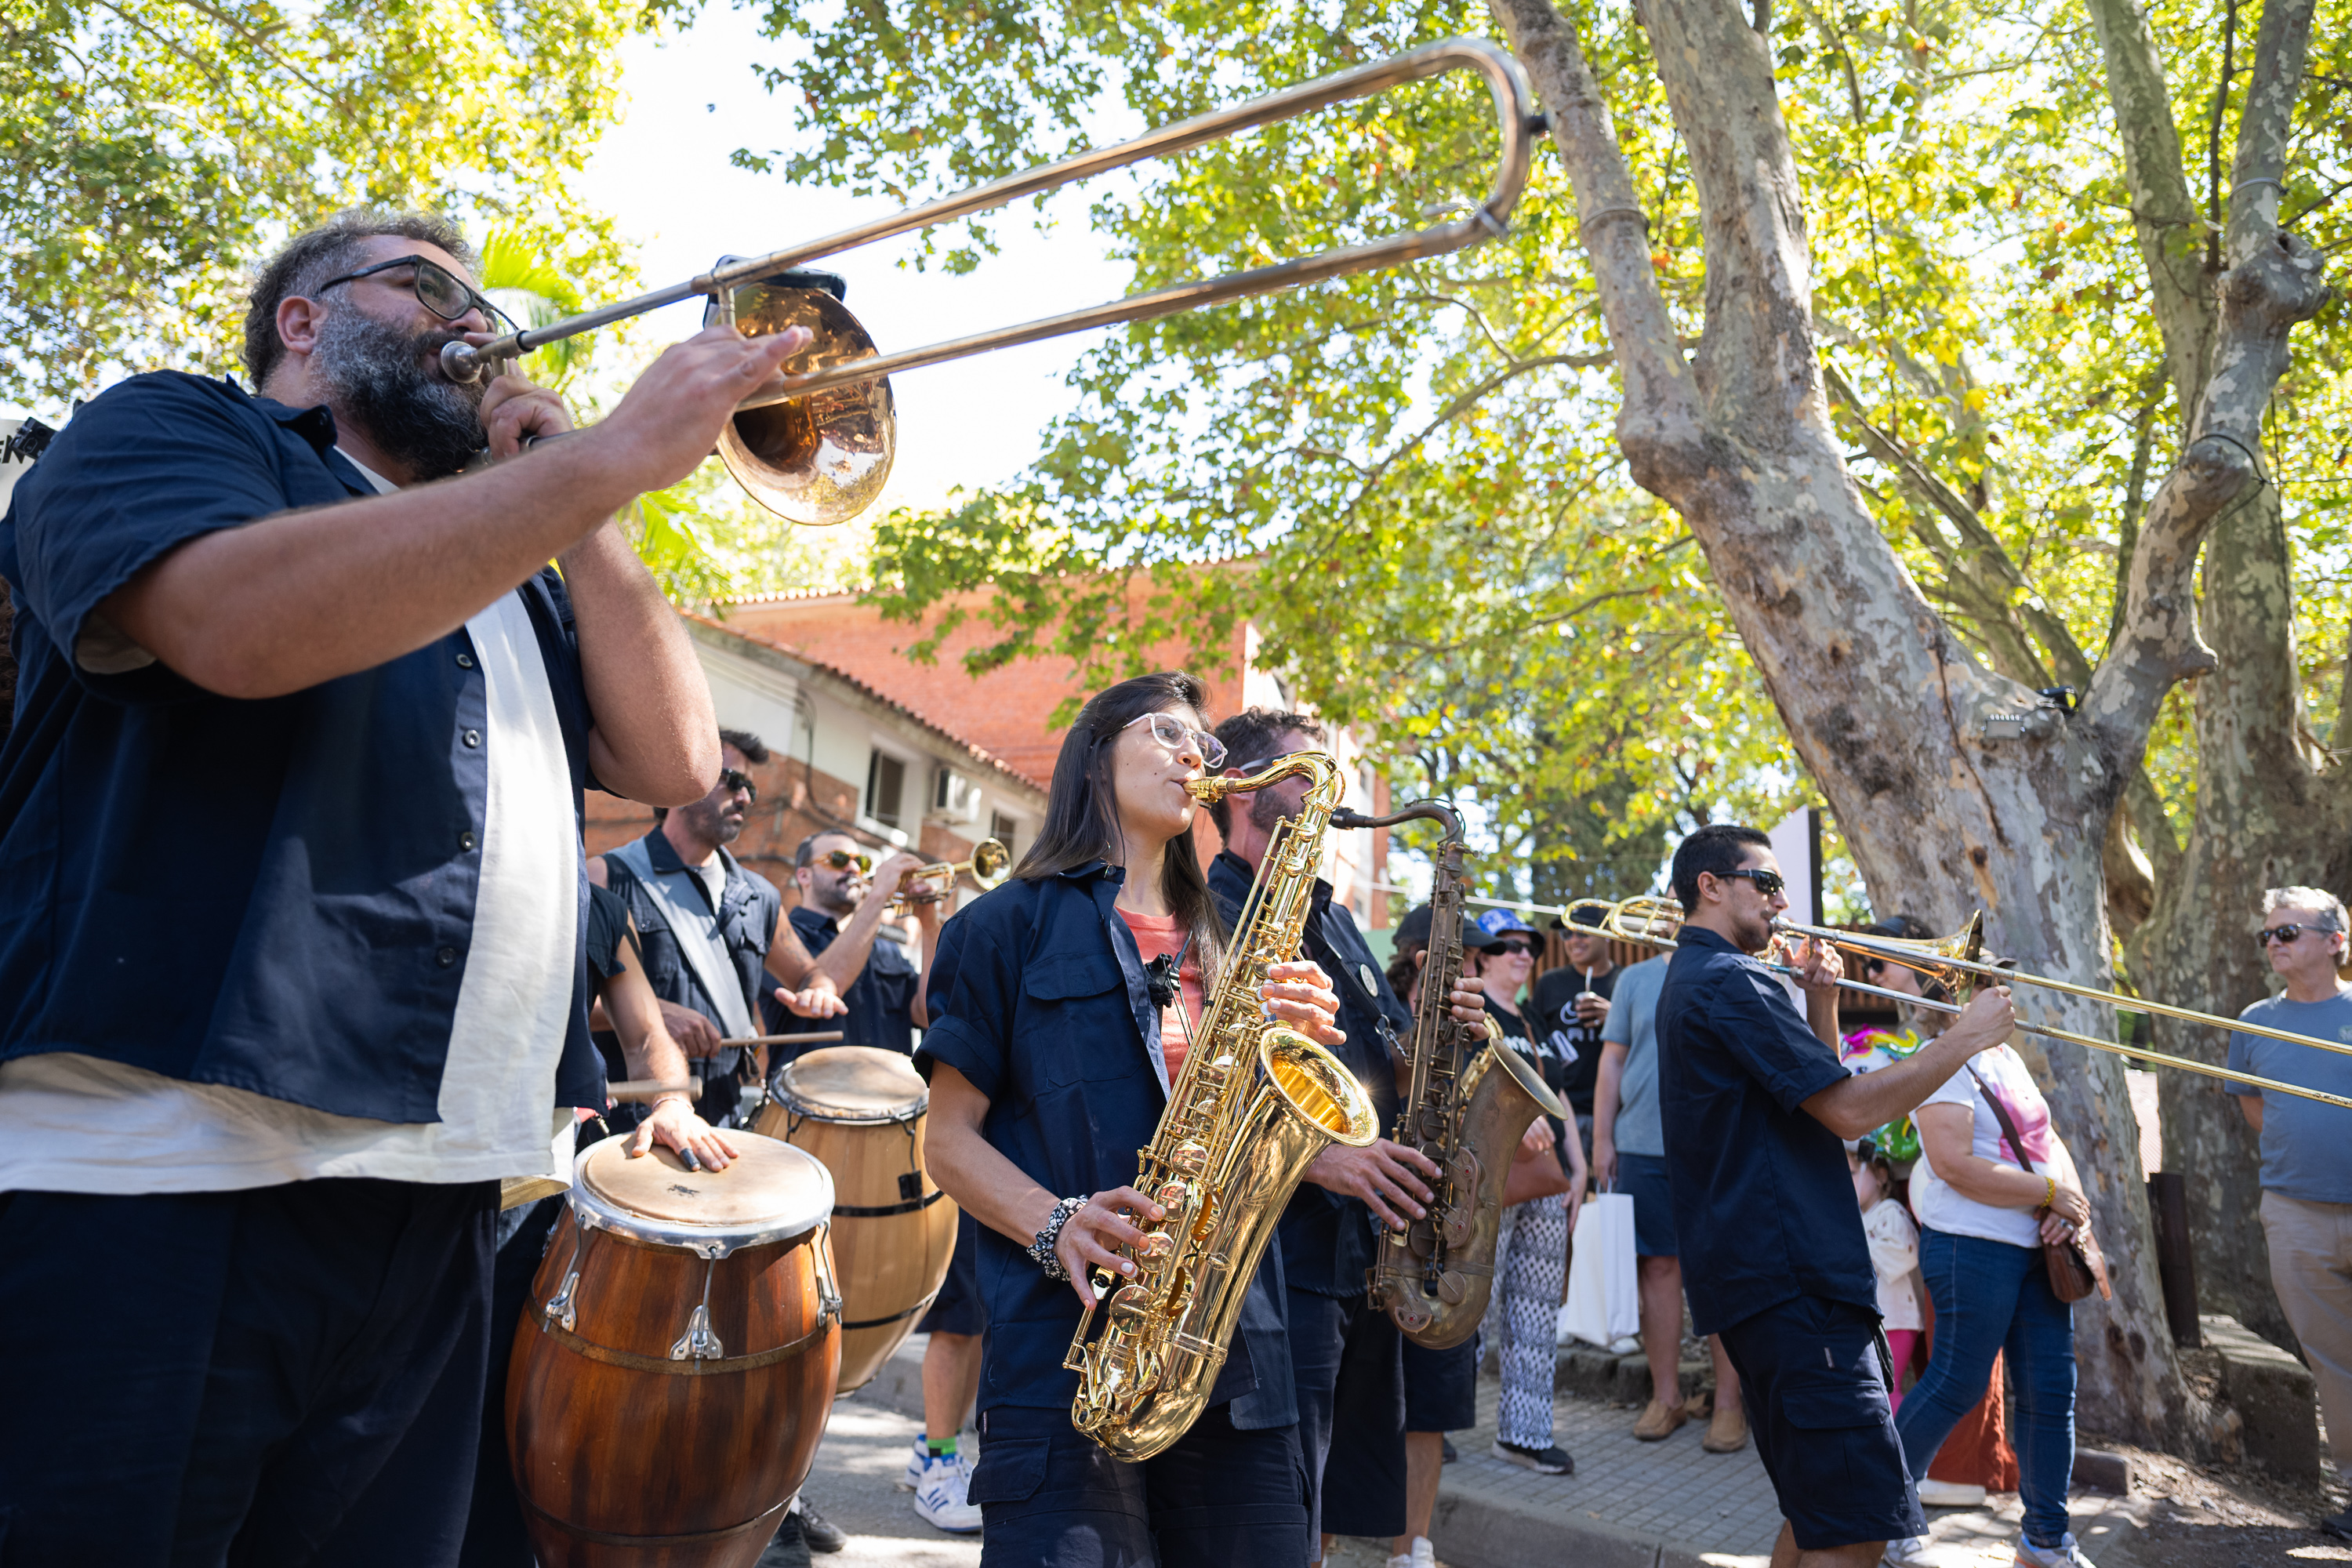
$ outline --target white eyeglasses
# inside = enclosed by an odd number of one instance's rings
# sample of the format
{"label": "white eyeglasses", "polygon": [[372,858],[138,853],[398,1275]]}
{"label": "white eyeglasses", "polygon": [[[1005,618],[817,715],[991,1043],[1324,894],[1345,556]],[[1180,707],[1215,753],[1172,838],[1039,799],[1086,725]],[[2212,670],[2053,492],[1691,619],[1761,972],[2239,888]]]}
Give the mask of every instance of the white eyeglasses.
{"label": "white eyeglasses", "polygon": [[1225,761],[1227,748],[1213,735],[1190,728],[1168,712],[1156,710],[1139,716],[1123,728],[1131,728],[1138,724],[1147,724],[1155,739],[1172,752],[1181,752],[1188,745],[1197,752],[1205,769],[1213,770],[1221,768]]}

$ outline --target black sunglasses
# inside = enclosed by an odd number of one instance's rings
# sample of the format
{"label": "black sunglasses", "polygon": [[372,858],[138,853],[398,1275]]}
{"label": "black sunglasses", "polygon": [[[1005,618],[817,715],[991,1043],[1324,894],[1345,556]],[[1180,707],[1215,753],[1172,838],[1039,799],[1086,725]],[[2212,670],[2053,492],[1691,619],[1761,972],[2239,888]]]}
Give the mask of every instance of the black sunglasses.
{"label": "black sunglasses", "polygon": [[2290,943],[2295,941],[2306,931],[2334,933],[2338,929],[2331,925],[2305,925],[2291,923],[2262,930],[2256,936],[2258,946],[2266,950],[2273,942]]}
{"label": "black sunglasses", "polygon": [[1502,954],[1527,955],[1531,954],[1535,950],[1524,942],[1507,942],[1488,951]]}
{"label": "black sunglasses", "polygon": [[823,864],[836,871],[845,871],[854,866],[861,875],[870,874],[874,863],[871,857],[863,853],[836,849],[814,856],[814,860]]}
{"label": "black sunglasses", "polygon": [[1781,893],[1786,886],[1785,878],[1778,871],[1761,868],[1742,868],[1717,874],[1725,879],[1741,879],[1749,880],[1759,894],[1768,898]]}
{"label": "black sunglasses", "polygon": [[481,294],[471,289],[441,266],[420,256],[413,255],[386,261],[329,279],[313,291],[318,293],[341,283],[357,280],[404,267],[414,268],[413,289],[420,303],[445,321],[456,321],[475,309],[481,311],[486,321],[505,321],[510,327],[517,324]]}
{"label": "black sunglasses", "polygon": [[733,768],[723,769],[719,778],[719,784],[729,794],[740,791],[745,793],[751,802],[756,803],[759,793],[756,782],[747,773]]}

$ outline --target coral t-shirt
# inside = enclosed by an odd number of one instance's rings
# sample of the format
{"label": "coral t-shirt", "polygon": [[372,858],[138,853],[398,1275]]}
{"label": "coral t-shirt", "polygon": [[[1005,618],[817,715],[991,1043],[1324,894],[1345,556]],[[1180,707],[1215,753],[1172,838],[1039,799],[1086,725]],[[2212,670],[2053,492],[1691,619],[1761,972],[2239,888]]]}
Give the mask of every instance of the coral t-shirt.
{"label": "coral t-shirt", "polygon": [[[1171,1086],[1180,1071],[1190,1045],[1188,1021],[1197,1024],[1204,1010],[1202,977],[1196,956],[1186,951],[1178,975],[1183,1010],[1171,1006],[1160,1010],[1162,1053]],[[1187,930],[1180,916],[1145,917],[1122,909],[1118,911],[1136,940],[1142,959],[1147,964],[1159,958],[1178,952],[1183,947]]]}

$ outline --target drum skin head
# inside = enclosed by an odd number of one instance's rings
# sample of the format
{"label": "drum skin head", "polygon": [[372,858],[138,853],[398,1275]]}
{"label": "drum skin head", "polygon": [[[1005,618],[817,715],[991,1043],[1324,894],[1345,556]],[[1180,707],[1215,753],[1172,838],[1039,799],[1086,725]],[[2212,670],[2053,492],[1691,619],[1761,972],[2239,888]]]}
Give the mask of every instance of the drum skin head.
{"label": "drum skin head", "polygon": [[658,1143],[644,1158],[628,1158],[625,1135],[605,1140],[585,1153],[578,1174],[582,1185],[612,1206],[646,1219],[722,1229],[763,1229],[781,1217],[806,1215],[831,1206],[830,1181],[809,1156],[777,1140],[732,1130],[727,1135],[741,1153],[722,1171],[689,1171],[677,1154]]}
{"label": "drum skin head", "polygon": [[784,1067],[780,1073],[781,1096],[797,1115],[824,1121],[902,1121],[921,1113],[927,1107],[928,1087],[908,1058],[897,1052],[861,1047],[835,1047],[809,1051]]}

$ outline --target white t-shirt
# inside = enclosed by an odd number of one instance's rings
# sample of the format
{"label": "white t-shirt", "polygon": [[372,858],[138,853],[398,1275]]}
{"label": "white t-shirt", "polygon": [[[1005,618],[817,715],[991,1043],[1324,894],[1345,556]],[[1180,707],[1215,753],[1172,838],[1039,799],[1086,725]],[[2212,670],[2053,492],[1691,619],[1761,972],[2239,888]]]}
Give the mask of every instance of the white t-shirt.
{"label": "white t-shirt", "polygon": [[1876,1295],[1883,1328],[1887,1331],[1922,1330],[1923,1318],[1913,1279],[1918,1264],[1917,1232],[1902,1203],[1885,1197],[1862,1215],[1876,1281]]}
{"label": "white t-shirt", "polygon": [[[1937,1175],[1924,1148],[1911,1174],[1910,1197],[1920,1223],[1930,1229],[2032,1247],[2042,1246],[2039,1225],[2031,1207],[1993,1207],[1963,1196]],[[1975,1055],[1969,1065],[2002,1100],[2015,1121],[2035,1173],[2051,1174],[2053,1140],[2047,1104],[2021,1058],[2011,1047],[2004,1045]],[[1988,1101],[1967,1068],[1961,1069],[1926,1100],[1922,1107],[1950,1103],[1969,1108],[1974,1117],[1971,1152],[1981,1158],[2022,1169],[2027,1165],[2010,1146]]]}
{"label": "white t-shirt", "polygon": [[[520,595],[509,594],[466,625],[486,684],[488,784],[477,906],[438,1096],[439,1122],[410,1124],[342,1116],[224,1086],[192,1083],[94,1057],[61,1051],[18,1058],[0,1065],[0,1191],[32,1189],[112,1194],[236,1190],[319,1177],[367,1177],[439,1184],[544,1175],[568,1184],[574,1118],[554,1103],[554,1079],[572,1004],[582,859],[562,737],[537,637]],[[365,1020],[353,1019],[354,1048],[365,1049]],[[396,488],[362,467],[381,492]]]}

